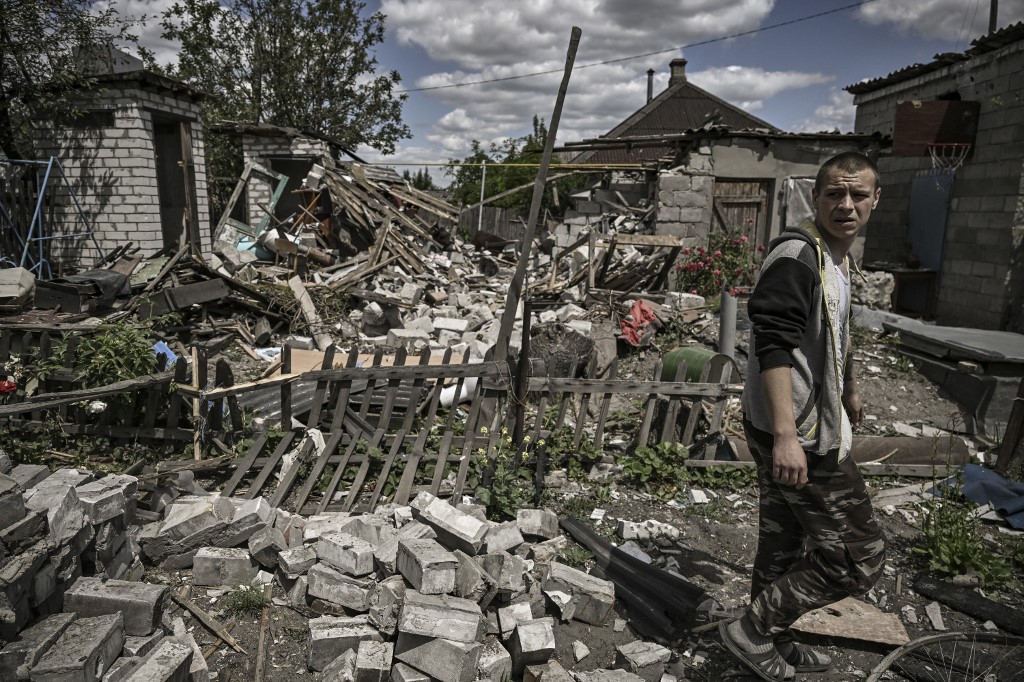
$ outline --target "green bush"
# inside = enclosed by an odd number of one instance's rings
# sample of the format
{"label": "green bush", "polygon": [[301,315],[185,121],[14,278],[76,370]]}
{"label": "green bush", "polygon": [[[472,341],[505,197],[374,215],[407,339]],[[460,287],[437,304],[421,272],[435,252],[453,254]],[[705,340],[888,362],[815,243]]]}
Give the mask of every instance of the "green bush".
{"label": "green bush", "polygon": [[719,295],[724,285],[729,285],[731,294],[735,295],[737,288],[754,285],[758,268],[759,255],[763,252],[763,245],[755,248],[745,235],[737,237],[725,232],[714,232],[709,239],[709,246],[685,247],[674,266],[676,287],[678,291],[696,294],[706,298]]}

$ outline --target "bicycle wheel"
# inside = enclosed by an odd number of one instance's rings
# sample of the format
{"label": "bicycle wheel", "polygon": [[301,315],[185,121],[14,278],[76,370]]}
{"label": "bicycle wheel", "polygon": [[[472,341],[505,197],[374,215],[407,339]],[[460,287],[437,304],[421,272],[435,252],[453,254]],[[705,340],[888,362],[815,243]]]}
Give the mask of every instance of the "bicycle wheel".
{"label": "bicycle wheel", "polygon": [[914,682],[1011,682],[1024,679],[1024,638],[998,633],[980,631],[944,633],[920,638],[900,647],[889,654],[872,670],[867,682],[896,679],[905,679]]}

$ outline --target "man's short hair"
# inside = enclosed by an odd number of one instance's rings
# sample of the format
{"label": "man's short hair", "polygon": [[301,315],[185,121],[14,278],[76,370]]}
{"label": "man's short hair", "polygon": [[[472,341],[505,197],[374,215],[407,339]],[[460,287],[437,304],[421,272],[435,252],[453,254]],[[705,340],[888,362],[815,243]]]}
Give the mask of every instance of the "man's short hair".
{"label": "man's short hair", "polygon": [[843,173],[854,174],[859,173],[865,170],[870,170],[874,176],[876,189],[880,187],[880,175],[877,165],[861,152],[842,152],[825,161],[820,168],[817,174],[814,187],[815,192],[819,192],[826,177],[831,171],[836,170]]}

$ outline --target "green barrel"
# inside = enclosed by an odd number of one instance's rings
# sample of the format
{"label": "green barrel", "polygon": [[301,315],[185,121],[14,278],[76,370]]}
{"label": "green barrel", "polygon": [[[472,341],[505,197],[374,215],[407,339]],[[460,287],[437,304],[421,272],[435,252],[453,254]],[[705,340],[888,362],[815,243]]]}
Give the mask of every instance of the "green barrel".
{"label": "green barrel", "polygon": [[681,362],[685,362],[686,368],[682,380],[688,382],[699,382],[706,365],[710,364],[709,381],[716,383],[720,381],[731,382],[735,381],[738,374],[734,361],[727,356],[708,349],[693,347],[681,347],[668,352],[663,358],[661,381],[673,381],[676,375],[677,368]]}

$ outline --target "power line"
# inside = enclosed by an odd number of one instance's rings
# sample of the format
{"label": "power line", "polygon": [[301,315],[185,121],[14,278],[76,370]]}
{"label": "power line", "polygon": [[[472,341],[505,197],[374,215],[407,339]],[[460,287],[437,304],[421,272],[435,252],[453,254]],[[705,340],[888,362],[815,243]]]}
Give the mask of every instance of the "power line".
{"label": "power line", "polygon": [[[841,7],[770,25],[670,48],[635,55],[574,66],[574,70],[577,70],[649,57],[707,45],[800,23],[825,16],[845,11],[875,2],[878,0],[863,0]],[[482,80],[457,83],[445,85],[399,90],[395,94],[402,94],[447,89],[514,80],[558,73],[562,73],[562,69],[555,69]]]}

